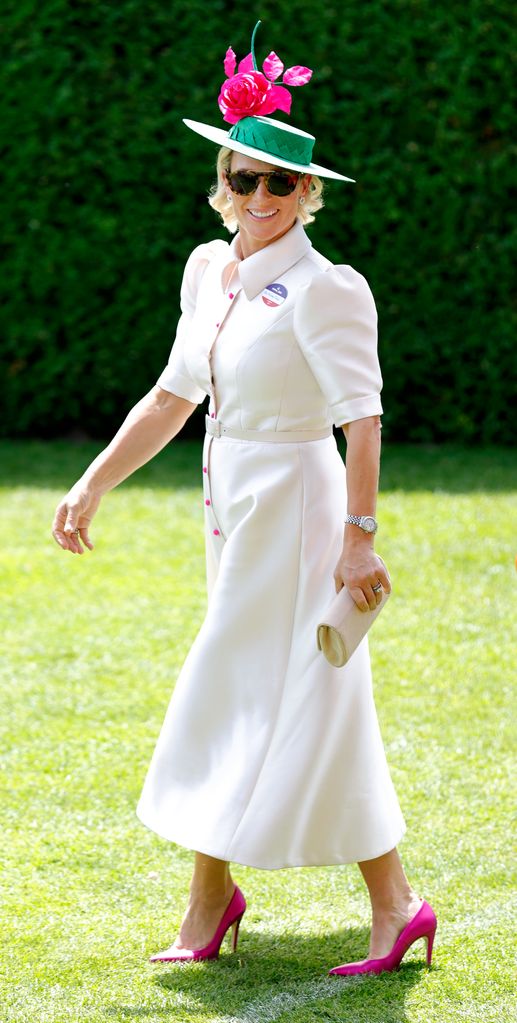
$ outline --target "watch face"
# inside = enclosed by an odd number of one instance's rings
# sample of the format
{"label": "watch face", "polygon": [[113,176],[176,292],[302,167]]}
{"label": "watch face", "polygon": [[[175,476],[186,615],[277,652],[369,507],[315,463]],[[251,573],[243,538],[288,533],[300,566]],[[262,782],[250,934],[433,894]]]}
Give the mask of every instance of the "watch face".
{"label": "watch face", "polygon": [[365,516],[362,523],[362,527],[366,532],[371,533],[375,532],[377,524],[375,519],[371,516]]}

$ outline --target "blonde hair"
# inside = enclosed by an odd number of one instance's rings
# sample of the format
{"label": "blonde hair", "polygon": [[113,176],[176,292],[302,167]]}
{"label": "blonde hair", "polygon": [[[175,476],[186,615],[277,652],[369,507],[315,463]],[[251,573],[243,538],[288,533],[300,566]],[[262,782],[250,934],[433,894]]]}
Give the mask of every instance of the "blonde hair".
{"label": "blonde hair", "polygon": [[[218,154],[217,163],[217,181],[212,187],[209,193],[208,199],[209,205],[220,215],[225,227],[234,234],[238,226],[233,210],[227,199],[227,187],[224,183],[224,172],[230,170],[233,151],[226,147],[221,147]],[[312,175],[304,205],[299,205],[298,218],[304,226],[314,221],[316,212],[323,207],[324,203],[322,195],[323,189],[323,183],[319,177]]]}

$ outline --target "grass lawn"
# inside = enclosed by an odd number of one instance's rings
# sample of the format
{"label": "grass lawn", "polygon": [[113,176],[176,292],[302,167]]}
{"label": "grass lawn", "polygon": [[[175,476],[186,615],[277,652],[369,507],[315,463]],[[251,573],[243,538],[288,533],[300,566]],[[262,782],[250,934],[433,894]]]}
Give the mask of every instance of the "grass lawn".
{"label": "grass lawn", "polygon": [[178,442],[105,500],[94,525],[95,553],[74,558],[60,551],[48,534],[54,505],[97,450],[93,444],[0,444],[1,482],[1,750],[2,875],[0,1023],[107,1023],[127,1021],[190,1023],[444,1023],[462,1021],[509,1023],[515,1019],[514,953],[515,941],[511,867],[511,689],[515,676],[515,651],[508,640],[516,619],[516,520],[517,462],[513,451],[387,446],[384,454],[378,548],[390,567],[395,594],[372,632],[371,646],[378,710],[391,768],[409,829],[400,849],[413,885],[433,903],[439,919],[433,969],[423,967],[423,945],[415,946],[398,974],[348,980],[326,977],[328,967],[366,953],[369,905],[355,867],[264,871],[235,867],[235,876],[249,900],[236,956],[225,947],[218,962],[184,967],[150,966],[147,955],[172,941],[182,913],[190,872],[191,854],[156,837],[136,820],[134,809],[175,678],[205,612],[199,444]]}

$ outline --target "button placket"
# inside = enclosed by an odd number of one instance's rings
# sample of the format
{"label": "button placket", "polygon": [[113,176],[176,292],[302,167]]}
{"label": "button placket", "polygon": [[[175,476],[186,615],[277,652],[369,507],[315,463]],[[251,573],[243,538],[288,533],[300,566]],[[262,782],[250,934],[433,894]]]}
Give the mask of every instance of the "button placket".
{"label": "button placket", "polygon": [[[210,480],[210,454],[214,437],[211,436],[207,450],[207,464],[203,467],[204,483],[203,489],[205,510],[208,525],[213,536],[219,538],[223,544],[226,539],[216,518],[213,507]],[[215,324],[215,335],[207,358],[210,364],[213,345],[216,341],[218,333],[223,326],[226,318],[231,309],[231,304],[241,289],[237,286],[237,290],[230,291],[224,295],[224,307],[221,306],[219,316]],[[213,376],[210,371],[211,385],[211,406],[214,410],[209,413],[211,418],[217,418],[217,404]]]}
{"label": "button placket", "polygon": [[[211,363],[212,350],[217,340],[219,332],[224,326],[227,315],[231,312],[231,304],[233,300],[237,298],[241,289],[239,285],[236,290],[224,294],[222,298],[224,305],[221,306],[218,319],[215,323],[215,332],[208,351],[208,362]],[[214,410],[209,413],[212,418],[217,418],[217,405],[213,378],[210,365],[211,391],[210,390],[211,401],[211,406]]]}
{"label": "button placket", "polygon": [[223,544],[226,539],[220,528],[220,524],[217,520],[213,509],[210,478],[210,458],[212,446],[214,438],[211,437],[208,444],[206,458],[206,463],[203,467],[203,491],[205,510],[205,514],[209,530],[213,536],[219,538]]}
{"label": "button placket", "polygon": [[223,296],[223,303],[218,311],[219,315],[218,315],[214,325],[217,334],[224,324],[225,319],[231,309],[232,302],[236,299],[239,291],[232,291]]}

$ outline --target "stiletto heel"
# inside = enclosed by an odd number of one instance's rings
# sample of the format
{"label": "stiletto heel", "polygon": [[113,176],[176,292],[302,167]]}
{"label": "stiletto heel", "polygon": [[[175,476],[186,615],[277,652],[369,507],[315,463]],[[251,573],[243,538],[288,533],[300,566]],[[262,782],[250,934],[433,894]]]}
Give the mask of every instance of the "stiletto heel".
{"label": "stiletto heel", "polygon": [[427,965],[431,964],[432,954],[437,922],[434,912],[429,904],[424,899],[419,909],[402,931],[387,956],[377,959],[370,959],[341,965],[328,971],[330,975],[350,976],[367,973],[379,974],[386,971],[393,971],[399,966],[408,948],[418,939],[423,938],[427,940]]}
{"label": "stiletto heel", "polygon": [[232,951],[235,952],[237,948],[239,929],[242,918],[244,914],[243,912],[238,918],[232,925]]}
{"label": "stiletto heel", "polygon": [[164,951],[150,957],[150,962],[183,962],[199,960],[217,959],[222,942],[228,930],[232,927],[232,950],[236,951],[240,923],[246,909],[246,901],[240,889],[236,886],[232,897],[220,921],[213,938],[204,948],[192,950],[178,948],[174,945]]}
{"label": "stiletto heel", "polygon": [[431,966],[434,941],[436,930],[436,926],[427,936],[426,941],[427,939],[427,965]]}

